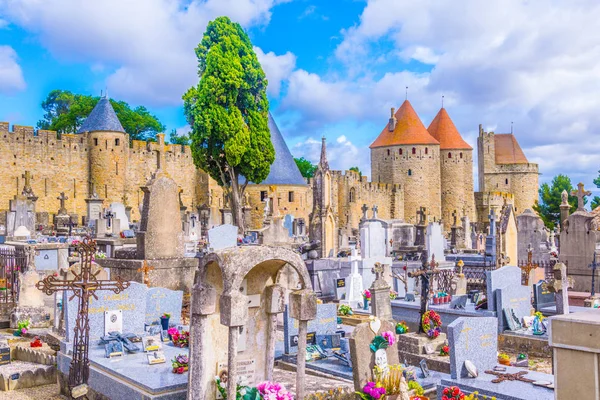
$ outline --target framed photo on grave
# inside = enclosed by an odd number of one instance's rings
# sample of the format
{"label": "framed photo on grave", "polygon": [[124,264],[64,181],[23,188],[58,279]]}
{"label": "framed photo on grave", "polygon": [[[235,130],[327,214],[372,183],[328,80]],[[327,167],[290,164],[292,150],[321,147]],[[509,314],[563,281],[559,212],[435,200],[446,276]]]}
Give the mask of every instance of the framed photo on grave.
{"label": "framed photo on grave", "polygon": [[154,336],[146,336],[142,338],[144,352],[149,352],[161,350],[162,346],[160,335],[156,335]]}
{"label": "framed photo on grave", "polygon": [[161,330],[160,337],[162,342],[170,342],[171,340],[171,339],[169,335],[167,330]]}
{"label": "framed photo on grave", "polygon": [[105,312],[104,319],[104,335],[108,335],[110,331],[111,332],[117,332],[121,334],[123,333],[123,325],[122,310],[110,310]]}
{"label": "framed photo on grave", "polygon": [[147,355],[148,360],[148,364],[152,365],[155,364],[165,363],[166,361],[164,353],[161,351],[155,351],[153,352],[149,352]]}
{"label": "framed photo on grave", "polygon": [[[256,384],[255,380],[256,366],[256,361],[252,359],[241,359],[236,362],[236,371],[238,375],[238,379],[246,385],[250,385],[251,386]],[[228,366],[226,361],[222,362],[217,362],[217,371],[216,376],[220,379],[221,383],[227,384],[228,378]],[[217,390],[216,399],[224,399]]]}
{"label": "framed photo on grave", "polygon": [[114,340],[105,344],[105,352],[106,358],[110,358],[123,356],[124,352],[123,348],[123,344],[119,341],[118,340]]}
{"label": "framed photo on grave", "polygon": [[422,359],[419,364],[420,368],[424,378],[428,378],[430,376],[430,372],[427,366],[426,360]]}

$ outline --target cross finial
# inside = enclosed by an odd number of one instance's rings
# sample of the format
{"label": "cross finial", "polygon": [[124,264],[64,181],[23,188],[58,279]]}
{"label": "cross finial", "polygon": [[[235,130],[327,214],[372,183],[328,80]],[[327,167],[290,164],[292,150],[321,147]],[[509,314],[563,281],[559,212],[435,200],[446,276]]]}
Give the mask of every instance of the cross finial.
{"label": "cross finial", "polygon": [[444,95],[442,95],[441,107],[444,108]]}
{"label": "cross finial", "polygon": [[585,191],[584,186],[584,184],[580,182],[577,186],[578,186],[578,190],[576,191],[572,191],[570,195],[575,196],[578,198],[578,206],[577,211],[585,211],[585,196],[589,196],[593,194],[589,191]]}
{"label": "cross finial", "polygon": [[378,263],[375,263],[373,268],[372,269],[372,274],[373,272],[376,276],[375,280],[379,280],[381,279],[383,274],[384,268],[382,264],[377,262]]}
{"label": "cross finial", "polygon": [[406,91],[405,96],[405,100],[407,100],[408,94],[408,87],[407,85],[405,89]]}

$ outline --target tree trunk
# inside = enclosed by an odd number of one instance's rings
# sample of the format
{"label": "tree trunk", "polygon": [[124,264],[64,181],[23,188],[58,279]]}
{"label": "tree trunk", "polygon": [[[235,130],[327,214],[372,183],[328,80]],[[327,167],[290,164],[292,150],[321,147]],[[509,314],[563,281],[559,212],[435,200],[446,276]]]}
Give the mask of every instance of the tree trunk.
{"label": "tree trunk", "polygon": [[231,180],[231,189],[229,193],[233,222],[238,228],[238,233],[244,234],[245,230],[245,223],[243,213],[243,205],[242,203],[243,193],[245,186],[240,186],[238,182],[238,177],[235,173]]}

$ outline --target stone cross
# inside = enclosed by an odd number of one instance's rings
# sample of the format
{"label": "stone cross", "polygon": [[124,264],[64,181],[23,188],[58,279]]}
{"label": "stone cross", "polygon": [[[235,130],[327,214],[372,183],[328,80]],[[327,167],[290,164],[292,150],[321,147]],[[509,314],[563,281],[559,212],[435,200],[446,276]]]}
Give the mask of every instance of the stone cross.
{"label": "stone cross", "polygon": [[98,298],[95,293],[98,290],[110,290],[117,294],[129,287],[130,283],[122,281],[118,276],[116,280],[99,280],[95,277],[102,270],[92,273],[92,258],[96,252],[96,243],[88,237],[78,244],[77,250],[81,259],[81,273],[73,272],[74,276],[73,280],[61,280],[51,274],[36,284],[37,288],[49,296],[60,291],[72,291],[73,295],[70,300],[77,297],[79,305],[74,331],[73,353],[69,373],[68,387],[72,398],[78,398],[86,395],[88,390],[89,364],[88,354],[89,348],[89,335],[90,329],[88,312],[90,297]]}
{"label": "stone cross", "polygon": [[378,207],[379,206],[375,205],[372,207],[373,215],[373,219],[377,219],[378,217]]}
{"label": "stone cross", "polygon": [[568,288],[573,287],[573,280],[567,276],[567,269],[565,263],[558,263],[553,267],[554,279],[550,280],[547,287],[548,287],[549,291],[555,293],[556,307],[558,314],[569,314],[569,307]]}
{"label": "stone cross", "polygon": [[126,207],[128,206],[127,201],[128,203],[128,197],[126,193],[124,193],[121,199],[125,208]]}
{"label": "stone cross", "polygon": [[158,134],[156,143],[152,142],[148,144],[151,151],[157,152],[157,169],[155,173],[161,172],[166,174],[166,155],[168,147],[165,143],[164,138],[164,134]]}
{"label": "stone cross", "polygon": [[593,194],[589,191],[585,191],[584,188],[584,184],[580,182],[577,186],[578,186],[578,190],[576,191],[572,191],[570,195],[575,196],[578,198],[578,204],[577,211],[585,211],[585,196],[589,196]]}
{"label": "stone cross", "polygon": [[149,272],[155,269],[154,267],[148,265],[147,261],[145,259],[143,262],[143,266],[138,269],[137,272],[139,272],[143,273],[143,283],[148,286],[150,282],[149,277]]}
{"label": "stone cross", "polygon": [[56,198],[60,201],[60,207],[58,213],[60,215],[66,215],[67,213],[66,207],[65,206],[65,202],[68,198],[65,194],[64,192],[61,192],[59,197]]}
{"label": "stone cross", "polygon": [[532,263],[533,250],[531,244],[529,244],[527,248],[528,256],[527,265],[518,267],[521,269],[523,275],[522,284],[524,286],[529,286],[529,284],[530,272],[540,266],[537,264]]}
{"label": "stone cross", "polygon": [[363,220],[367,220],[368,218],[367,214],[368,208],[366,204],[363,204],[362,208],[361,206],[361,210],[363,213]]}
{"label": "stone cross", "polygon": [[373,267],[371,272],[375,274],[375,280],[379,280],[383,279],[383,275],[384,269],[383,265],[380,263],[376,262]]}
{"label": "stone cross", "polygon": [[453,226],[457,226],[457,212],[455,209],[452,213],[453,221]]}
{"label": "stone cross", "polygon": [[96,187],[94,183],[90,183],[91,189],[90,198],[93,199],[98,199],[99,197],[96,190]]}
{"label": "stone cross", "polygon": [[424,207],[420,207],[417,213],[419,217],[418,224],[420,225],[424,225],[425,221],[426,212],[426,208]]}
{"label": "stone cross", "polygon": [[32,190],[31,183],[32,176],[29,171],[25,171],[25,173],[21,176],[25,180],[23,189],[21,194],[24,196],[30,197],[34,197],[33,188]]}
{"label": "stone cross", "polygon": [[[421,299],[420,318],[419,320],[420,322],[424,314],[428,311],[429,297],[430,293],[429,290],[430,282],[433,276],[439,274],[441,271],[437,269],[438,264],[435,260],[435,256],[433,253],[428,269],[427,260],[427,255],[425,251],[422,258],[423,262],[422,269],[414,272],[411,272],[407,275],[412,278],[417,277],[421,277]],[[422,326],[419,322],[419,328],[418,333],[423,333]]]}

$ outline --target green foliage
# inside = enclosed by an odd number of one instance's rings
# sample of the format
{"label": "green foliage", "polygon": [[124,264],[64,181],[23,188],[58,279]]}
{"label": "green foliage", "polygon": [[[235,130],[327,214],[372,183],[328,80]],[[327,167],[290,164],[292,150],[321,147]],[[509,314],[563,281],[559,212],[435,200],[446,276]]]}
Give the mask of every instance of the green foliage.
{"label": "green foliage", "polygon": [[190,144],[190,140],[189,135],[183,134],[181,135],[180,136],[174,128],[170,133],[169,138],[169,142],[170,144],[183,145],[188,145]]}
{"label": "green foliage", "polygon": [[362,172],[360,170],[358,166],[356,166],[349,168],[350,171],[354,171],[358,173],[360,177],[361,175],[362,177]]}
{"label": "green foliage", "polygon": [[600,206],[600,197],[598,196],[594,196],[591,202],[591,209],[593,210]]}
{"label": "green foliage", "polygon": [[565,189],[569,195],[568,200],[569,204],[571,205],[570,212],[576,211],[577,207],[577,197],[571,195],[571,193],[574,189],[572,184],[570,178],[565,175],[560,174],[554,177],[550,185],[547,183],[542,184],[539,189],[539,195],[540,201],[533,208],[540,216],[548,229],[553,229],[560,220],[560,205],[562,201],[562,193]]}
{"label": "green foliage", "polygon": [[416,381],[414,380],[412,380],[408,382],[408,386],[409,390],[415,390],[415,395],[419,396],[423,396],[424,394],[424,390],[420,384]]}
{"label": "green foliage", "polygon": [[[76,133],[101,97],[88,95],[76,94],[66,90],[52,90],[41,105],[45,112],[42,120],[38,121],[37,129],[54,130],[60,133]],[[156,134],[165,130],[165,126],[142,105],[132,109],[129,104],[123,101],[117,101],[110,99],[111,104],[124,129],[130,136],[130,140],[147,140],[153,138]]]}
{"label": "green foliage", "polygon": [[370,345],[370,347],[371,351],[375,353],[377,350],[382,349],[386,349],[389,345],[389,341],[380,335],[376,335],[378,336],[375,336]]}
{"label": "green foliage", "polygon": [[269,105],[266,94],[267,80],[247,35],[239,24],[232,22],[228,17],[220,17],[209,23],[202,40],[196,49],[200,80],[197,86],[192,87],[183,95],[185,116],[191,128],[192,153],[195,164],[208,173],[221,186],[225,187],[232,201],[235,223],[242,229],[241,200],[246,183],[239,188],[238,178],[243,175],[248,181],[259,183],[266,179],[275,156],[268,126],[268,115]]}
{"label": "green foliage", "polygon": [[301,175],[305,178],[312,178],[317,168],[317,166],[313,164],[308,160],[307,160],[303,157],[299,158],[294,158],[294,160],[300,171]]}
{"label": "green foliage", "polygon": [[353,311],[351,307],[348,305],[340,305],[338,309],[338,314],[339,314],[344,316],[353,315]]}

